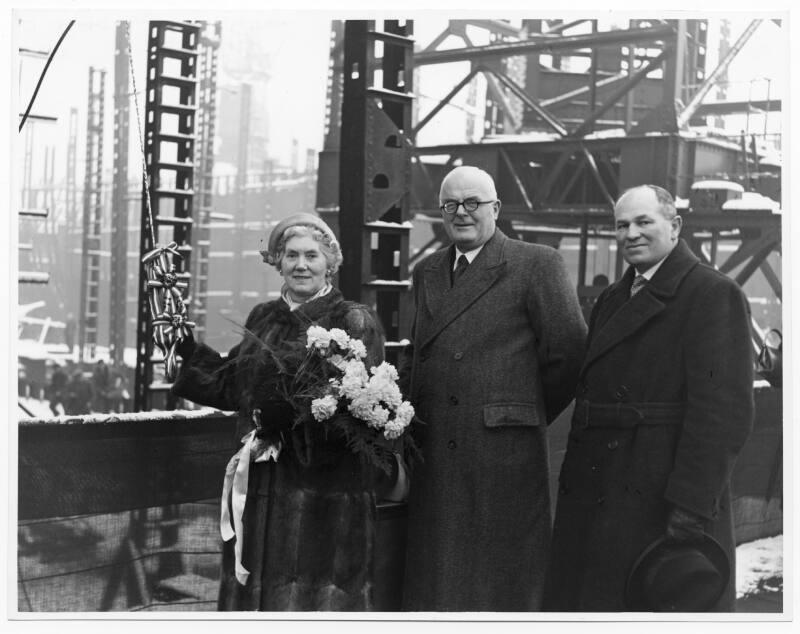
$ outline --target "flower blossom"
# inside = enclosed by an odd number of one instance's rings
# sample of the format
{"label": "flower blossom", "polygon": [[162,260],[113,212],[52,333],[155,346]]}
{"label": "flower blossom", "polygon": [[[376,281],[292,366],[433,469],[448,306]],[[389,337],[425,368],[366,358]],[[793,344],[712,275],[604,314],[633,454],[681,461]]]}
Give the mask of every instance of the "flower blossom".
{"label": "flower blossom", "polygon": [[398,374],[396,368],[391,364],[385,361],[378,366],[371,368],[371,372],[375,377],[379,377],[387,381],[398,381]]}
{"label": "flower blossom", "polygon": [[350,337],[344,330],[337,328],[332,328],[328,332],[330,339],[336,342],[340,350],[345,351],[348,349],[350,341]]}
{"label": "flower blossom", "polygon": [[394,418],[388,421],[384,427],[384,437],[389,440],[393,440],[401,436],[413,417],[414,413],[414,407],[407,401],[403,401],[396,409]]}
{"label": "flower blossom", "polygon": [[349,350],[351,354],[355,357],[359,359],[363,359],[367,356],[367,352],[366,348],[364,344],[361,340],[357,339],[351,339],[349,343]]}
{"label": "flower blossom", "polygon": [[384,374],[374,375],[370,378],[366,388],[371,394],[373,399],[377,402],[381,401],[393,408],[397,408],[401,404],[402,398],[399,388],[395,382],[391,380]]}
{"label": "flower blossom", "polygon": [[312,400],[311,405],[311,412],[316,421],[320,422],[328,419],[334,414],[338,406],[338,402],[335,396],[328,394],[326,396]]}
{"label": "flower blossom", "polygon": [[324,328],[312,324],[307,331],[307,341],[306,348],[309,349],[313,347],[322,350],[326,350],[329,348],[332,337],[330,332]]}
{"label": "flower blossom", "polygon": [[344,374],[341,380],[341,393],[349,399],[353,399],[362,391],[368,380],[368,376],[365,368],[362,362],[356,359],[347,360],[343,370]]}

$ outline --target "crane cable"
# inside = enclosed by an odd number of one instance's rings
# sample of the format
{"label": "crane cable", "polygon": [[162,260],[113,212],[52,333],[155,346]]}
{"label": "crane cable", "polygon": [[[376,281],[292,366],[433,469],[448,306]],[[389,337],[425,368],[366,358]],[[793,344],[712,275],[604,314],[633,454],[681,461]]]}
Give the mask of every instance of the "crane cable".
{"label": "crane cable", "polygon": [[131,45],[130,22],[124,21],[126,32],[126,40],[135,108],[138,133],[142,163],[142,170],[148,218],[148,223],[152,245],[156,243],[150,195],[150,187],[147,169],[146,156],[143,139],[140,110],[138,100],[138,96],[136,84]]}
{"label": "crane cable", "polygon": [[75,22],[75,20],[71,20],[61,35],[55,46],[49,55],[46,63],[43,69],[25,112],[20,122],[18,131],[20,133],[29,115],[30,111],[37,96],[45,75],[57,51],[65,37]]}

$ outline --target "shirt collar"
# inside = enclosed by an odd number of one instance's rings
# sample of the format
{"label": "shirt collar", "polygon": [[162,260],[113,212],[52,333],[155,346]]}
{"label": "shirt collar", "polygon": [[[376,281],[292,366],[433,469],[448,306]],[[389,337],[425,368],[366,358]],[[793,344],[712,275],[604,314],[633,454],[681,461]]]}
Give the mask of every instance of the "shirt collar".
{"label": "shirt collar", "polygon": [[643,277],[647,280],[650,281],[660,267],[668,256],[668,254],[658,262],[652,266],[642,273],[637,273],[637,275],[641,275]]}
{"label": "shirt collar", "polygon": [[455,269],[460,255],[465,255],[469,264],[471,264],[475,258],[479,253],[483,247],[485,243],[467,252],[462,251],[457,247],[455,247],[455,255],[452,267],[454,271]]}
{"label": "shirt collar", "polygon": [[284,301],[289,307],[292,312],[304,304],[311,301],[328,294],[333,288],[329,282],[324,287],[313,296],[302,302],[297,302],[290,297],[288,291],[288,286],[284,285],[281,291],[281,296]]}

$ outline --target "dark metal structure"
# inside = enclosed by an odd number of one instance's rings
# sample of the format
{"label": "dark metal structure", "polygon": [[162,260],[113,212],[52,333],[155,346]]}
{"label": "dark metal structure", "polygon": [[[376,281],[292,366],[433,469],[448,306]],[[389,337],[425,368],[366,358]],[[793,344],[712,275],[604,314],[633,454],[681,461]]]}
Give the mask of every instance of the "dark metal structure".
{"label": "dark metal structure", "polygon": [[[411,129],[413,25],[410,21],[385,20],[380,31],[374,21],[346,21],[344,29],[344,84],[343,88],[340,162],[348,168],[339,172],[338,227],[345,265],[340,274],[340,287],[346,297],[375,307],[386,330],[389,356],[393,346],[408,334],[408,271],[410,219],[411,149],[409,134]],[[374,85],[377,77],[382,77],[381,86]]]}
{"label": "dark metal structure", "polygon": [[[733,180],[749,189],[769,186],[774,199],[776,174],[757,169],[758,157],[744,141],[688,133],[688,124],[705,123],[704,117],[750,111],[753,107],[780,110],[780,102],[703,104],[703,99],[725,74],[728,65],[762,21],[753,20],[710,73],[706,73],[707,22],[703,20],[631,20],[626,27],[600,31],[595,20],[525,20],[520,28],[499,20],[454,21],[424,49],[413,54],[414,67],[469,62],[466,76],[453,75],[453,86],[443,99],[420,111],[418,120],[407,132],[411,153],[410,212],[429,223],[433,235],[411,255],[410,264],[446,241],[438,209],[438,186],[445,173],[457,164],[477,165],[494,176],[503,205],[500,228],[520,238],[559,246],[564,237],[579,240],[576,277],[579,295],[592,294],[590,249],[602,248],[615,259],[614,274],[622,273],[622,260],[613,248],[610,233],[613,201],[625,188],[642,183],[658,184],[686,200],[695,181],[706,179]],[[716,246],[720,240],[734,244],[734,255],[720,266],[743,283],[758,269],[780,299],[780,285],[766,258],[779,250],[779,220],[767,213],[696,213],[683,231],[700,256],[719,265]],[[473,89],[476,76],[486,77],[485,137],[481,141],[423,146],[419,137],[462,90]],[[349,190],[371,189],[367,175],[351,168],[352,161],[336,154],[334,136],[329,134],[320,161],[317,209],[322,213],[339,208],[343,222],[347,208],[354,200]],[[330,114],[342,109],[342,153],[347,142],[344,115],[366,107],[346,100],[352,67],[344,61],[345,96],[340,108],[334,103],[327,104]],[[345,257],[341,278],[364,283],[371,278],[358,259]],[[477,47],[469,34],[477,30],[488,31],[490,44]],[[362,44],[345,24],[343,50]],[[375,145],[372,162],[388,160],[392,151]],[[463,41],[464,47],[452,47],[453,35]],[[363,92],[359,98],[369,104],[373,96]],[[349,167],[336,177],[339,162]],[[436,50],[447,39],[449,48]],[[329,103],[337,96],[329,88]]]}
{"label": "dark metal structure", "polygon": [[[200,23],[156,21],[149,24],[144,144],[149,192],[145,186],[142,197],[140,256],[150,252],[157,244],[164,245],[174,241],[184,259],[174,261],[178,278],[189,280],[194,191],[193,187],[197,104],[197,63]],[[139,274],[139,305],[137,325],[137,362],[135,370],[134,410],[140,411],[156,407],[153,396],[157,391],[166,396],[171,384],[155,379],[154,366],[162,361],[154,352],[146,273],[140,261]],[[165,397],[158,405],[172,406],[171,399]],[[171,236],[164,233],[171,229]]]}
{"label": "dark metal structure", "polygon": [[196,324],[195,332],[198,339],[203,341],[206,327],[210,240],[210,228],[213,194],[214,137],[216,114],[217,71],[218,50],[221,40],[221,21],[205,23],[201,32],[198,59],[198,101],[197,122],[198,138],[195,157],[195,185],[197,208],[197,223],[192,232],[192,250],[193,258],[190,314]]}
{"label": "dark metal structure", "polygon": [[81,276],[78,343],[80,360],[87,361],[94,358],[98,339],[98,321],[101,267],[102,187],[103,143],[104,125],[105,70],[89,67],[85,172],[83,201]]}
{"label": "dark metal structure", "polygon": [[76,182],[77,160],[77,142],[78,112],[77,108],[70,108],[69,125],[69,132],[67,150],[66,181],[66,225],[67,233],[70,235],[75,228],[77,220],[77,186]]}
{"label": "dark metal structure", "polygon": [[232,306],[237,306],[242,299],[244,269],[245,265],[243,252],[245,244],[245,229],[247,225],[247,195],[251,115],[252,87],[250,83],[244,82],[240,85],[239,122],[239,132],[237,154],[237,164],[235,186],[236,203],[234,221],[238,228],[233,256],[236,267],[233,282]]}
{"label": "dark metal structure", "polygon": [[127,29],[124,21],[116,25],[114,84],[114,166],[112,187],[111,240],[111,260],[109,322],[109,356],[115,366],[121,367],[124,361],[126,322],[128,227],[129,212],[128,197],[129,122],[130,118],[129,68],[130,60],[127,44]]}

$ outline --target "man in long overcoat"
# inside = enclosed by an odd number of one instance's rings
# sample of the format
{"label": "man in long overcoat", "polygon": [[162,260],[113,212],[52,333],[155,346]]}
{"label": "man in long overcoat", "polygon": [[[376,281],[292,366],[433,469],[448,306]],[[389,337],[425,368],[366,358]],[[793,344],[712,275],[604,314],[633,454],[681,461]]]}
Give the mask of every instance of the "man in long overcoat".
{"label": "man in long overcoat", "polygon": [[731,565],[730,581],[713,611],[731,611],[735,597],[735,553],[729,480],[736,456],[751,430],[753,414],[753,363],[748,300],[734,281],[698,260],[679,236],[681,221],[669,192],[646,184],[622,194],[615,208],[617,240],[625,260],[631,265],[622,278],[600,294],[590,319],[587,350],[578,385],[575,411],[560,479],[545,609],[555,611],[626,611],[625,585],[635,560],[651,542],[664,536],[678,545],[700,540],[704,530],[725,548]]}
{"label": "man in long overcoat", "polygon": [[410,395],[421,423],[419,438],[423,460],[414,467],[408,509],[408,548],[403,609],[417,611],[523,611],[540,609],[551,524],[546,427],[572,399],[584,346],[586,326],[560,255],[554,249],[507,238],[495,225],[500,206],[492,178],[479,168],[463,166],[450,171],[441,185],[440,198],[444,227],[455,245],[436,251],[414,268],[413,279],[416,303]]}

